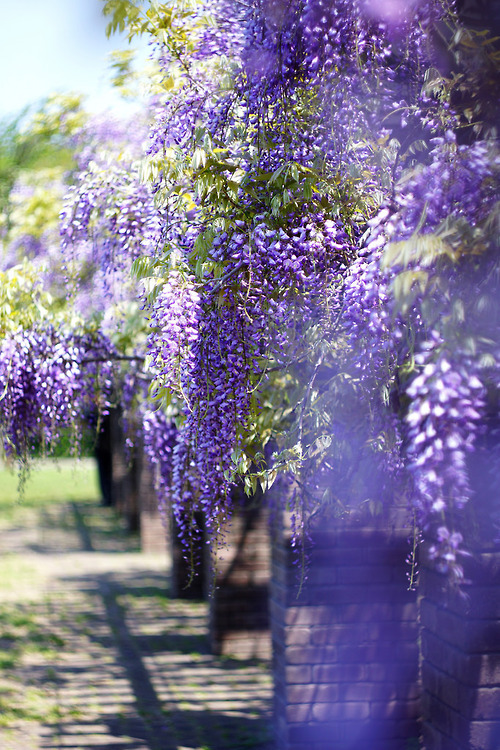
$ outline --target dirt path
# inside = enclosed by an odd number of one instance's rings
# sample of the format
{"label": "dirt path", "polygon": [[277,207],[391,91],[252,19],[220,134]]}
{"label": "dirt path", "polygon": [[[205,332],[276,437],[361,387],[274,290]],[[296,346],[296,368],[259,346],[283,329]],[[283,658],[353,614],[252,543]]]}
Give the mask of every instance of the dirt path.
{"label": "dirt path", "polygon": [[169,599],[166,560],[161,556],[146,556],[133,547],[137,542],[125,534],[111,510],[88,504],[70,503],[24,514],[21,520],[0,527],[0,749],[5,750],[40,750],[104,748],[114,750],[268,750],[271,692],[270,677],[265,664],[212,657],[206,650],[207,604]]}

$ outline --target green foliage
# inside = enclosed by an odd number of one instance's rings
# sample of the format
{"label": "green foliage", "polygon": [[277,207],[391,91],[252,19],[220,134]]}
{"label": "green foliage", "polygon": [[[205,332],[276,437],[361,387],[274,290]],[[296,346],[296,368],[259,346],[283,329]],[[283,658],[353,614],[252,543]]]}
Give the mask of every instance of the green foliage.
{"label": "green foliage", "polygon": [[59,167],[41,169],[37,167],[23,172],[19,177],[16,187],[32,192],[28,197],[24,191],[14,193],[10,199],[9,228],[7,239],[10,243],[18,237],[28,236],[32,238],[39,239],[51,232],[57,236],[59,223],[59,217],[62,206],[63,178],[64,170]]}
{"label": "green foliage", "polygon": [[[84,124],[86,117],[82,109],[80,95],[52,95],[31,114],[27,111],[10,121],[0,122],[0,227],[4,249],[15,238],[24,235],[40,238],[43,234],[56,228],[61,207],[63,178],[74,166],[73,154],[67,140]],[[14,186],[33,192],[29,199],[13,190]]]}
{"label": "green foliage", "polygon": [[53,143],[43,135],[21,128],[22,115],[14,120],[0,123],[0,225],[8,228],[10,219],[10,197],[12,189],[20,174],[30,171],[46,169],[67,169],[73,164],[69,149],[65,149]]}
{"label": "green foliage", "polygon": [[448,42],[448,53],[453,59],[453,72],[450,77],[445,78],[442,85],[447,89],[451,102],[459,113],[459,126],[462,137],[476,139],[498,135],[498,109],[491,104],[497,101],[499,73],[500,75],[500,51],[497,38],[493,38],[487,29],[477,30],[460,27],[449,28],[446,38]]}
{"label": "green foliage", "polygon": [[83,97],[79,94],[71,93],[69,94],[54,94],[49,96],[39,109],[35,113],[27,125],[26,130],[30,137],[59,144],[80,130],[88,118],[82,107]]}
{"label": "green foliage", "polygon": [[46,318],[59,318],[59,305],[53,299],[50,293],[44,290],[40,278],[39,269],[35,268],[29,261],[25,260],[22,264],[0,272],[0,337],[4,337],[20,328],[28,329]]}
{"label": "green foliage", "polygon": [[111,62],[112,76],[111,81],[113,85],[125,99],[133,99],[137,97],[139,92],[138,90],[141,79],[140,75],[134,71],[133,66],[135,58],[135,52],[132,50],[118,50],[111,53]]}
{"label": "green foliage", "polygon": [[11,121],[4,121],[0,123],[0,211],[4,213],[8,200],[9,196],[19,170],[26,160],[26,147],[19,135],[19,123],[21,116]]}
{"label": "green foliage", "polygon": [[138,2],[131,2],[131,0],[104,0],[103,15],[111,17],[106,30],[107,36],[110,36],[118,31],[122,32],[127,31],[129,34],[129,39],[138,33],[142,33],[141,28],[140,21],[142,17],[142,7],[144,4],[144,0],[138,0]]}
{"label": "green foliage", "polygon": [[173,51],[178,59],[185,55],[193,52],[196,47],[196,36],[193,32],[197,29],[202,28],[204,24],[204,20],[199,20],[193,23],[192,16],[193,9],[200,8],[200,3],[195,0],[174,0],[164,3],[153,0],[145,5],[144,0],[104,0],[103,14],[110,18],[106,30],[108,37],[118,31],[127,33],[129,41],[136,37],[144,34],[166,45]]}

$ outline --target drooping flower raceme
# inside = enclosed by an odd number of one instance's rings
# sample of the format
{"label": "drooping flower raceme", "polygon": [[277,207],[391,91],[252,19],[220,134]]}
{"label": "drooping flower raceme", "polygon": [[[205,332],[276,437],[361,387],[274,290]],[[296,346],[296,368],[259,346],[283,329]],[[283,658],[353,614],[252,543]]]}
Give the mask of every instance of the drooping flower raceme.
{"label": "drooping flower raceme", "polygon": [[41,444],[53,447],[61,435],[63,429],[76,423],[85,415],[97,410],[104,412],[109,399],[112,382],[112,347],[104,339],[84,334],[67,333],[51,326],[45,327],[40,326],[30,330],[20,330],[6,337],[0,346],[0,379],[2,418],[2,435],[5,453],[27,459],[35,448]]}
{"label": "drooping flower raceme", "polygon": [[177,271],[172,271],[151,306],[149,312],[150,326],[153,330],[149,337],[148,345],[150,350],[156,381],[163,388],[178,392],[180,397],[189,393],[189,383],[194,366],[195,355],[193,350],[199,335],[198,323],[201,315],[200,306],[200,297],[191,280]]}

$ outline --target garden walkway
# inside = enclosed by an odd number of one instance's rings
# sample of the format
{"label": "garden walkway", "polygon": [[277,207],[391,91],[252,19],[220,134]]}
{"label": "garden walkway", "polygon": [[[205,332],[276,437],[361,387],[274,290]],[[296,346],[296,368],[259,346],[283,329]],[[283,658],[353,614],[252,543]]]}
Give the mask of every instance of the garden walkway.
{"label": "garden walkway", "polygon": [[4,750],[88,750],[92,748],[116,750],[269,750],[271,683],[266,664],[213,657],[206,651],[207,607],[205,603],[169,599],[167,595],[168,580],[164,556],[145,556],[133,546],[138,543],[122,529],[112,510],[85,503],[74,502],[26,512],[21,522],[2,522],[0,530],[0,747]]}

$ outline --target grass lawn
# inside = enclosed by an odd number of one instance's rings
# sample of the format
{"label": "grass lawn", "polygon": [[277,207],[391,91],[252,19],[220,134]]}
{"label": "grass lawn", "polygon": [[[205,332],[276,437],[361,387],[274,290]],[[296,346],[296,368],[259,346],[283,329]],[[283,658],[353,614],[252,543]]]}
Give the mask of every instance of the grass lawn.
{"label": "grass lawn", "polygon": [[97,502],[100,498],[96,461],[90,458],[76,459],[59,458],[40,460],[34,464],[26,481],[22,494],[19,491],[19,476],[15,468],[10,468],[4,464],[0,464],[0,517],[4,519],[11,519],[15,516],[17,511],[23,508],[33,508],[54,503],[68,501],[80,501]]}

